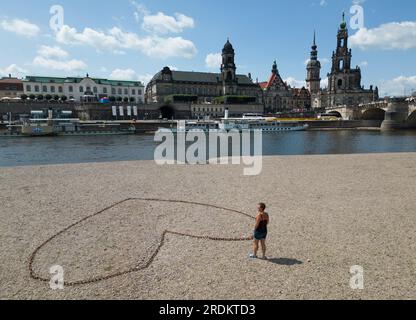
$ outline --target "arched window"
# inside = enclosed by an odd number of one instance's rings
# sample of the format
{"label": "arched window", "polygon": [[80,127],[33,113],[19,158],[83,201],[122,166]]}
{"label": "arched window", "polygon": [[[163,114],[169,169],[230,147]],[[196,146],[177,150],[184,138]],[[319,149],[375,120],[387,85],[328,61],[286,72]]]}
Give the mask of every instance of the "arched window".
{"label": "arched window", "polygon": [[43,86],[42,89],[43,92],[48,92],[47,86]]}
{"label": "arched window", "polygon": [[94,93],[97,93],[97,87],[94,87],[93,90]]}
{"label": "arched window", "polygon": [[69,92],[71,92],[72,94],[73,90],[73,86],[69,86]]}
{"label": "arched window", "polygon": [[35,92],[39,92],[40,88],[37,84],[35,87]]}
{"label": "arched window", "polygon": [[51,89],[51,93],[55,93],[55,87],[53,86],[51,86],[50,91]]}
{"label": "arched window", "polygon": [[60,86],[58,88],[59,93],[62,93],[63,92],[63,88],[64,87]]}
{"label": "arched window", "polygon": [[338,87],[342,87],[343,83],[342,79],[339,79],[338,82]]}
{"label": "arched window", "polygon": [[84,92],[84,90],[83,86],[80,86],[79,88],[79,92],[82,93]]}
{"label": "arched window", "polygon": [[107,94],[107,88],[105,86],[103,89],[103,93],[106,94]]}
{"label": "arched window", "polygon": [[339,62],[339,69],[340,71],[344,70],[344,60],[341,59]]}

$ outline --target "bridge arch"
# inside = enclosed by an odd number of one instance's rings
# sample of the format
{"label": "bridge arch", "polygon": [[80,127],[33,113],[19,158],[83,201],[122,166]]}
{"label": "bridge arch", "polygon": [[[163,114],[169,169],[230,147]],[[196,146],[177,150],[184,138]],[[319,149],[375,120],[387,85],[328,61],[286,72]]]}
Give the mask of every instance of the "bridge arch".
{"label": "bridge arch", "polygon": [[415,126],[416,128],[416,110],[412,112],[408,118],[407,121],[410,124],[408,125]]}
{"label": "bridge arch", "polygon": [[362,116],[362,119],[365,120],[379,120],[383,121],[385,119],[386,111],[380,108],[372,108],[365,111],[364,112]]}
{"label": "bridge arch", "polygon": [[339,118],[342,118],[342,114],[340,112],[336,111],[331,111],[327,113],[329,114],[327,115]]}

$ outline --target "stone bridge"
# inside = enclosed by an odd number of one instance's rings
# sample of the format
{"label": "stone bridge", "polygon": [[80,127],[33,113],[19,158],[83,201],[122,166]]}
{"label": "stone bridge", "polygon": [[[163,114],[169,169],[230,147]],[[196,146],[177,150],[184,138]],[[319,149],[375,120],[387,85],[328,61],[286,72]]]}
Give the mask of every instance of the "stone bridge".
{"label": "stone bridge", "polygon": [[396,123],[395,127],[399,126],[403,128],[416,128],[416,103],[415,98],[389,98],[388,100],[373,102],[356,106],[342,106],[330,107],[326,109],[326,113],[339,117],[345,120],[376,120],[393,121]]}

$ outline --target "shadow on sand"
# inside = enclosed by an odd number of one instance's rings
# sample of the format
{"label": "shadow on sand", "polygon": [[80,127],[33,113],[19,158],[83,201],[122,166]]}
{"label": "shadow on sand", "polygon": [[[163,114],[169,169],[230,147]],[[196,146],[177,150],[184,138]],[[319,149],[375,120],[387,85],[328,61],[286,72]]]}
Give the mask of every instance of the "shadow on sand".
{"label": "shadow on sand", "polygon": [[290,266],[303,264],[303,262],[296,259],[282,258],[272,258],[267,260],[268,262],[279,265]]}

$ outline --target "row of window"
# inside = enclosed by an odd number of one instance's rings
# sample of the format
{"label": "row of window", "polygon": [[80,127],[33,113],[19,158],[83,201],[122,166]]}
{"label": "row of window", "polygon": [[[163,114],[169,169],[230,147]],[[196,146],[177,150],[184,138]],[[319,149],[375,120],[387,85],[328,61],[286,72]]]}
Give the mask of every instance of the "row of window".
{"label": "row of window", "polygon": [[[49,90],[47,86],[42,86],[42,92],[49,92],[54,93],[56,92],[63,93],[63,88],[64,87],[60,86],[57,88],[54,86],[50,86]],[[96,87],[92,87],[94,88],[88,87],[84,88],[84,87],[80,85],[78,89],[80,93],[88,92],[92,92],[96,94],[98,94],[98,88]],[[126,87],[124,90],[121,88],[115,89],[117,88],[111,88],[111,94],[115,95],[116,94],[122,95],[124,91],[124,95],[129,95],[129,91]],[[142,95],[142,90],[140,89],[139,88],[136,92],[136,89],[131,89],[131,95],[136,95],[137,91],[137,95]],[[41,87],[39,85],[35,85],[34,87],[34,91],[33,92],[40,92]],[[105,94],[109,93],[107,87],[103,87],[101,94]],[[32,86],[27,84],[26,89],[27,92],[32,92]],[[74,91],[74,87],[69,85],[68,90],[71,93],[75,92]]]}
{"label": "row of window", "polygon": [[[165,94],[192,94],[200,96],[221,96],[225,93],[223,93],[223,89],[217,89],[217,87],[210,88],[204,87],[197,87],[194,86],[190,87],[174,87],[173,89],[167,88],[159,88],[158,93],[162,95]],[[241,95],[256,95],[259,93],[258,92],[250,90],[238,90],[238,94]]]}
{"label": "row of window", "polygon": [[205,108],[204,106],[204,108],[198,107],[194,107],[193,110],[195,112],[223,112],[223,108],[215,107],[209,107]]}

